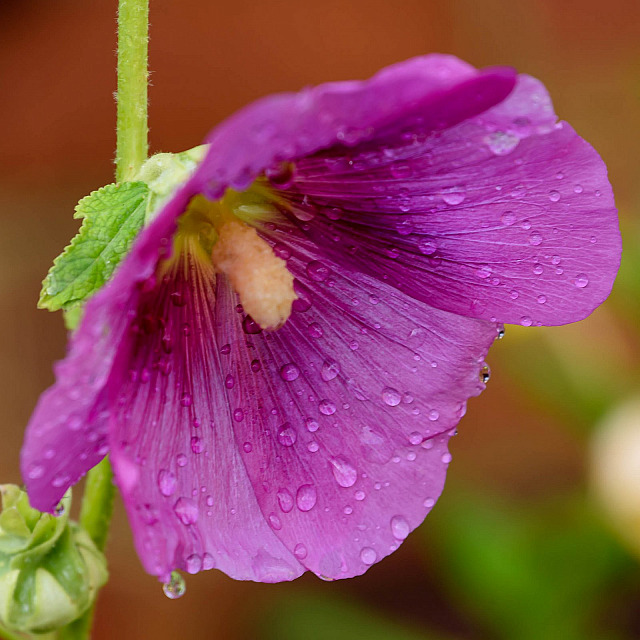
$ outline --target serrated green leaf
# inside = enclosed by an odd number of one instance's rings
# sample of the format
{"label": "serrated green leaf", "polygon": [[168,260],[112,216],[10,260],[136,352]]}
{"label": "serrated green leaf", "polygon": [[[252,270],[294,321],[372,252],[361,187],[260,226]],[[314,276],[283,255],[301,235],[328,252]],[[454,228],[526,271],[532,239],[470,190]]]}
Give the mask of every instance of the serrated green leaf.
{"label": "serrated green leaf", "polygon": [[80,304],[96,291],[109,279],[116,267],[129,250],[133,241],[144,222],[150,191],[143,181],[107,185],[85,197],[76,206],[75,217],[83,220],[80,230],[60,256],[55,259],[52,267],[44,280],[38,306],[52,311],[63,309],[67,311]]}

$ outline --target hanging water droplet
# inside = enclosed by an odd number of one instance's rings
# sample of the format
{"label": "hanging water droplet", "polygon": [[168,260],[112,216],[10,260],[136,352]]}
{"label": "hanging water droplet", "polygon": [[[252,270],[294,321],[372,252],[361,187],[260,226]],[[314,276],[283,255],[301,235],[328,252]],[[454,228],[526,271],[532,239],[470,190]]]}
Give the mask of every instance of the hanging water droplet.
{"label": "hanging water droplet", "polygon": [[527,327],[531,326],[533,322],[531,317],[527,316],[522,316],[520,320],[520,324],[523,326]]}
{"label": "hanging water droplet", "polygon": [[505,328],[503,324],[498,324],[497,329],[497,339],[500,340],[504,338],[505,334]]}
{"label": "hanging water droplet", "polygon": [[165,596],[170,599],[177,599],[183,596],[186,591],[186,585],[184,579],[177,571],[172,571],[170,581],[162,586]]}
{"label": "hanging water droplet", "polygon": [[491,374],[489,366],[485,364],[480,371],[479,376],[482,383],[485,384],[489,381]]}

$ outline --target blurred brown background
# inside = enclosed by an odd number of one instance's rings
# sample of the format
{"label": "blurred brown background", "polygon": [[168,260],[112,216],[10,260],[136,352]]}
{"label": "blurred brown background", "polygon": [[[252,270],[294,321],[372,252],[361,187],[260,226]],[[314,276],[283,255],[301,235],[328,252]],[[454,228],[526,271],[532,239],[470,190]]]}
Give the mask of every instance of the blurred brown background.
{"label": "blurred brown background", "polygon": [[[640,115],[640,2],[636,0],[396,0],[342,0],[262,2],[199,0],[151,0],[151,151],[179,151],[197,145],[213,125],[249,101],[265,94],[329,80],[364,78],[390,63],[430,51],[451,52],[477,66],[508,64],[542,79],[550,90],[557,112],[597,148],[607,163],[622,217],[626,247],[638,247]],[[79,197],[112,180],[115,139],[115,0],[0,0],[0,369],[1,419],[0,482],[19,482],[18,457],[23,429],[40,392],[52,382],[51,363],[64,355],[65,335],[61,317],[35,309],[40,283],[51,261],[78,227],[70,215]],[[547,331],[507,329],[507,336],[490,354],[493,376],[485,395],[471,403],[453,447],[454,458],[443,502],[470,487],[523,504],[568,491],[587,492],[588,430],[611,405],[634,392],[638,364],[638,308],[633,261],[624,263],[622,279],[608,303],[581,325]],[[215,571],[187,578],[187,595],[176,603],[166,600],[159,585],[141,570],[122,509],[118,504],[109,550],[111,580],[101,596],[94,639],[189,638],[193,640],[279,637],[269,620],[275,610],[285,615],[297,595],[351,602],[412,630],[421,637],[493,638],[491,631],[478,626],[464,608],[455,606],[442,583],[442,562],[430,544],[431,528],[438,529],[441,505],[399,551],[358,579],[329,585],[311,577],[276,586],[234,582]],[[640,621],[622,611],[619,627],[640,638]],[[554,375],[563,375],[561,383],[550,383]]]}

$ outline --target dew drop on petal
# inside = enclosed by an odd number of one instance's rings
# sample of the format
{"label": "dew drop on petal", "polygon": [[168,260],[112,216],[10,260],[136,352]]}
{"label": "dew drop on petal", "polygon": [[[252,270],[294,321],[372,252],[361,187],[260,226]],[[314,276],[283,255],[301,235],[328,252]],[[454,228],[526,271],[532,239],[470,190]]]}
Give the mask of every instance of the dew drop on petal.
{"label": "dew drop on petal", "polygon": [[512,226],[516,221],[516,216],[514,212],[512,211],[507,211],[502,214],[501,219],[502,223],[506,226]]}
{"label": "dew drop on petal", "polygon": [[549,199],[554,203],[559,201],[561,197],[559,192],[556,190],[551,190],[549,193]]}
{"label": "dew drop on petal", "polygon": [[522,316],[520,320],[520,324],[523,326],[528,327],[532,325],[533,323],[532,318],[528,316]]}
{"label": "dew drop on petal", "polygon": [[363,563],[368,566],[373,564],[376,562],[377,556],[375,550],[370,547],[364,547],[360,553],[360,558]]}
{"label": "dew drop on petal", "polygon": [[259,360],[255,359],[251,361],[251,370],[254,372],[259,372],[261,369],[261,364]]}
{"label": "dew drop on petal", "polygon": [[357,471],[351,464],[349,461],[342,457],[335,457],[330,459],[330,462],[332,466],[332,471],[335,479],[341,487],[348,488],[354,485],[357,479]]}
{"label": "dew drop on petal", "polygon": [[317,323],[312,323],[307,327],[306,334],[311,338],[318,338],[322,337],[324,333],[322,327]]}
{"label": "dew drop on petal", "polygon": [[296,496],[296,503],[300,511],[306,512],[311,510],[315,505],[317,501],[317,492],[315,487],[310,484],[304,484],[299,487]]}
{"label": "dew drop on petal", "polygon": [[435,253],[437,249],[437,245],[434,239],[426,238],[419,242],[418,247],[419,251],[424,255],[431,255]]}
{"label": "dew drop on petal", "polygon": [[293,381],[297,379],[300,375],[300,371],[298,367],[293,363],[287,363],[281,367],[280,372],[280,376],[283,380],[288,381]]}
{"label": "dew drop on petal", "polygon": [[209,553],[204,553],[202,559],[202,569],[205,570],[209,570],[214,568],[215,564],[215,562],[213,556]]}
{"label": "dew drop on petal", "polygon": [[324,381],[330,381],[337,377],[340,372],[340,367],[338,363],[334,360],[329,359],[324,361],[321,371],[321,376]]}
{"label": "dew drop on petal", "polygon": [[277,497],[279,506],[281,510],[285,513],[289,513],[293,508],[294,502],[293,497],[289,490],[285,488],[281,488],[277,493]]}
{"label": "dew drop on petal", "polygon": [[297,438],[297,434],[296,430],[292,427],[290,423],[284,423],[279,429],[277,437],[280,444],[287,447],[292,446],[296,442]]}
{"label": "dew drop on petal", "polygon": [[435,505],[435,500],[431,498],[428,498],[424,500],[423,504],[425,507],[430,509],[431,508]]}
{"label": "dew drop on petal", "polygon": [[253,447],[251,443],[249,442],[245,442],[243,445],[243,449],[246,453],[250,453],[253,449]]}
{"label": "dew drop on petal", "polygon": [[442,199],[446,204],[453,205],[457,205],[462,203],[465,199],[466,195],[464,190],[460,188],[454,188],[447,190],[441,194]]}
{"label": "dew drop on petal", "polygon": [[182,453],[176,456],[176,461],[179,467],[185,467],[187,464],[188,460],[186,455]]}
{"label": "dew drop on petal", "polygon": [[313,432],[317,431],[319,427],[319,423],[315,420],[312,418],[307,418],[305,422],[306,427],[308,431],[313,433]]}
{"label": "dew drop on petal", "polygon": [[182,597],[186,591],[186,585],[184,579],[177,571],[173,571],[169,582],[163,584],[163,591],[166,597],[173,600]]}
{"label": "dew drop on petal", "polygon": [[191,445],[191,449],[193,453],[198,454],[202,452],[204,447],[203,443],[200,437],[194,436],[191,439],[190,443]]}
{"label": "dew drop on petal", "polygon": [[451,454],[447,452],[442,455],[441,460],[444,464],[448,464],[451,462],[452,458]]}
{"label": "dew drop on petal", "polygon": [[399,391],[393,388],[389,387],[385,387],[382,391],[382,398],[383,402],[389,406],[394,407],[400,404],[402,397]]}
{"label": "dew drop on petal", "polygon": [[589,280],[587,275],[583,273],[579,273],[572,281],[576,288],[584,288],[589,284]]}
{"label": "dew drop on petal", "polygon": [[409,436],[409,442],[413,445],[420,445],[423,439],[422,435],[418,432],[412,432]]}
{"label": "dew drop on petal", "polygon": [[177,483],[175,474],[170,471],[165,469],[161,469],[158,474],[158,486],[160,491],[162,495],[166,497],[171,496],[175,492]]}
{"label": "dew drop on petal", "polygon": [[268,521],[270,526],[275,530],[280,530],[282,527],[282,523],[280,519],[275,513],[271,513],[268,517]]}
{"label": "dew drop on petal", "polygon": [[202,570],[202,559],[199,555],[194,553],[187,557],[185,563],[185,567],[186,571],[190,574],[195,574]]}
{"label": "dew drop on petal", "polygon": [[329,268],[325,266],[322,262],[318,261],[312,261],[307,265],[306,270],[307,274],[311,280],[318,282],[322,282],[326,280],[330,274]]}
{"label": "dew drop on petal", "polygon": [[327,416],[332,415],[336,412],[336,407],[334,403],[327,399],[324,399],[319,402],[319,406],[318,406],[320,413]]}
{"label": "dew drop on petal", "polygon": [[392,517],[390,522],[392,534],[395,538],[399,540],[403,540],[409,535],[410,531],[410,527],[408,521],[402,515],[397,515]]}
{"label": "dew drop on petal", "polygon": [[189,525],[193,524],[197,521],[199,513],[198,506],[194,500],[184,497],[180,497],[174,505],[174,511],[181,522],[185,525]]}
{"label": "dew drop on petal", "polygon": [[300,560],[306,558],[307,554],[307,549],[304,544],[300,543],[298,543],[294,548],[293,552],[296,558]]}

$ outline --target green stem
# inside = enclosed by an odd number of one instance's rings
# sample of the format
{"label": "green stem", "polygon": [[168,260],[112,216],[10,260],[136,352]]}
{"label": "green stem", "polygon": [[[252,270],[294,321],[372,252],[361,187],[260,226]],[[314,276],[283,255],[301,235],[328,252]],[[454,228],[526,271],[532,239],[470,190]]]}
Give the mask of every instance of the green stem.
{"label": "green stem", "polygon": [[148,151],[147,97],[148,75],[148,30],[149,0],[119,0],[118,23],[118,77],[116,178],[118,182],[132,179],[140,166],[146,160]]}
{"label": "green stem", "polygon": [[[118,182],[131,180],[147,157],[148,150],[147,97],[148,75],[148,30],[149,0],[119,0],[118,11],[118,77],[116,178]],[[113,509],[114,487],[112,481],[112,469],[106,457],[102,462],[92,469],[88,475],[80,515],[80,524],[87,532],[100,550],[104,550]],[[58,640],[85,640],[89,638],[94,612],[93,605],[82,617],[60,630]]]}

